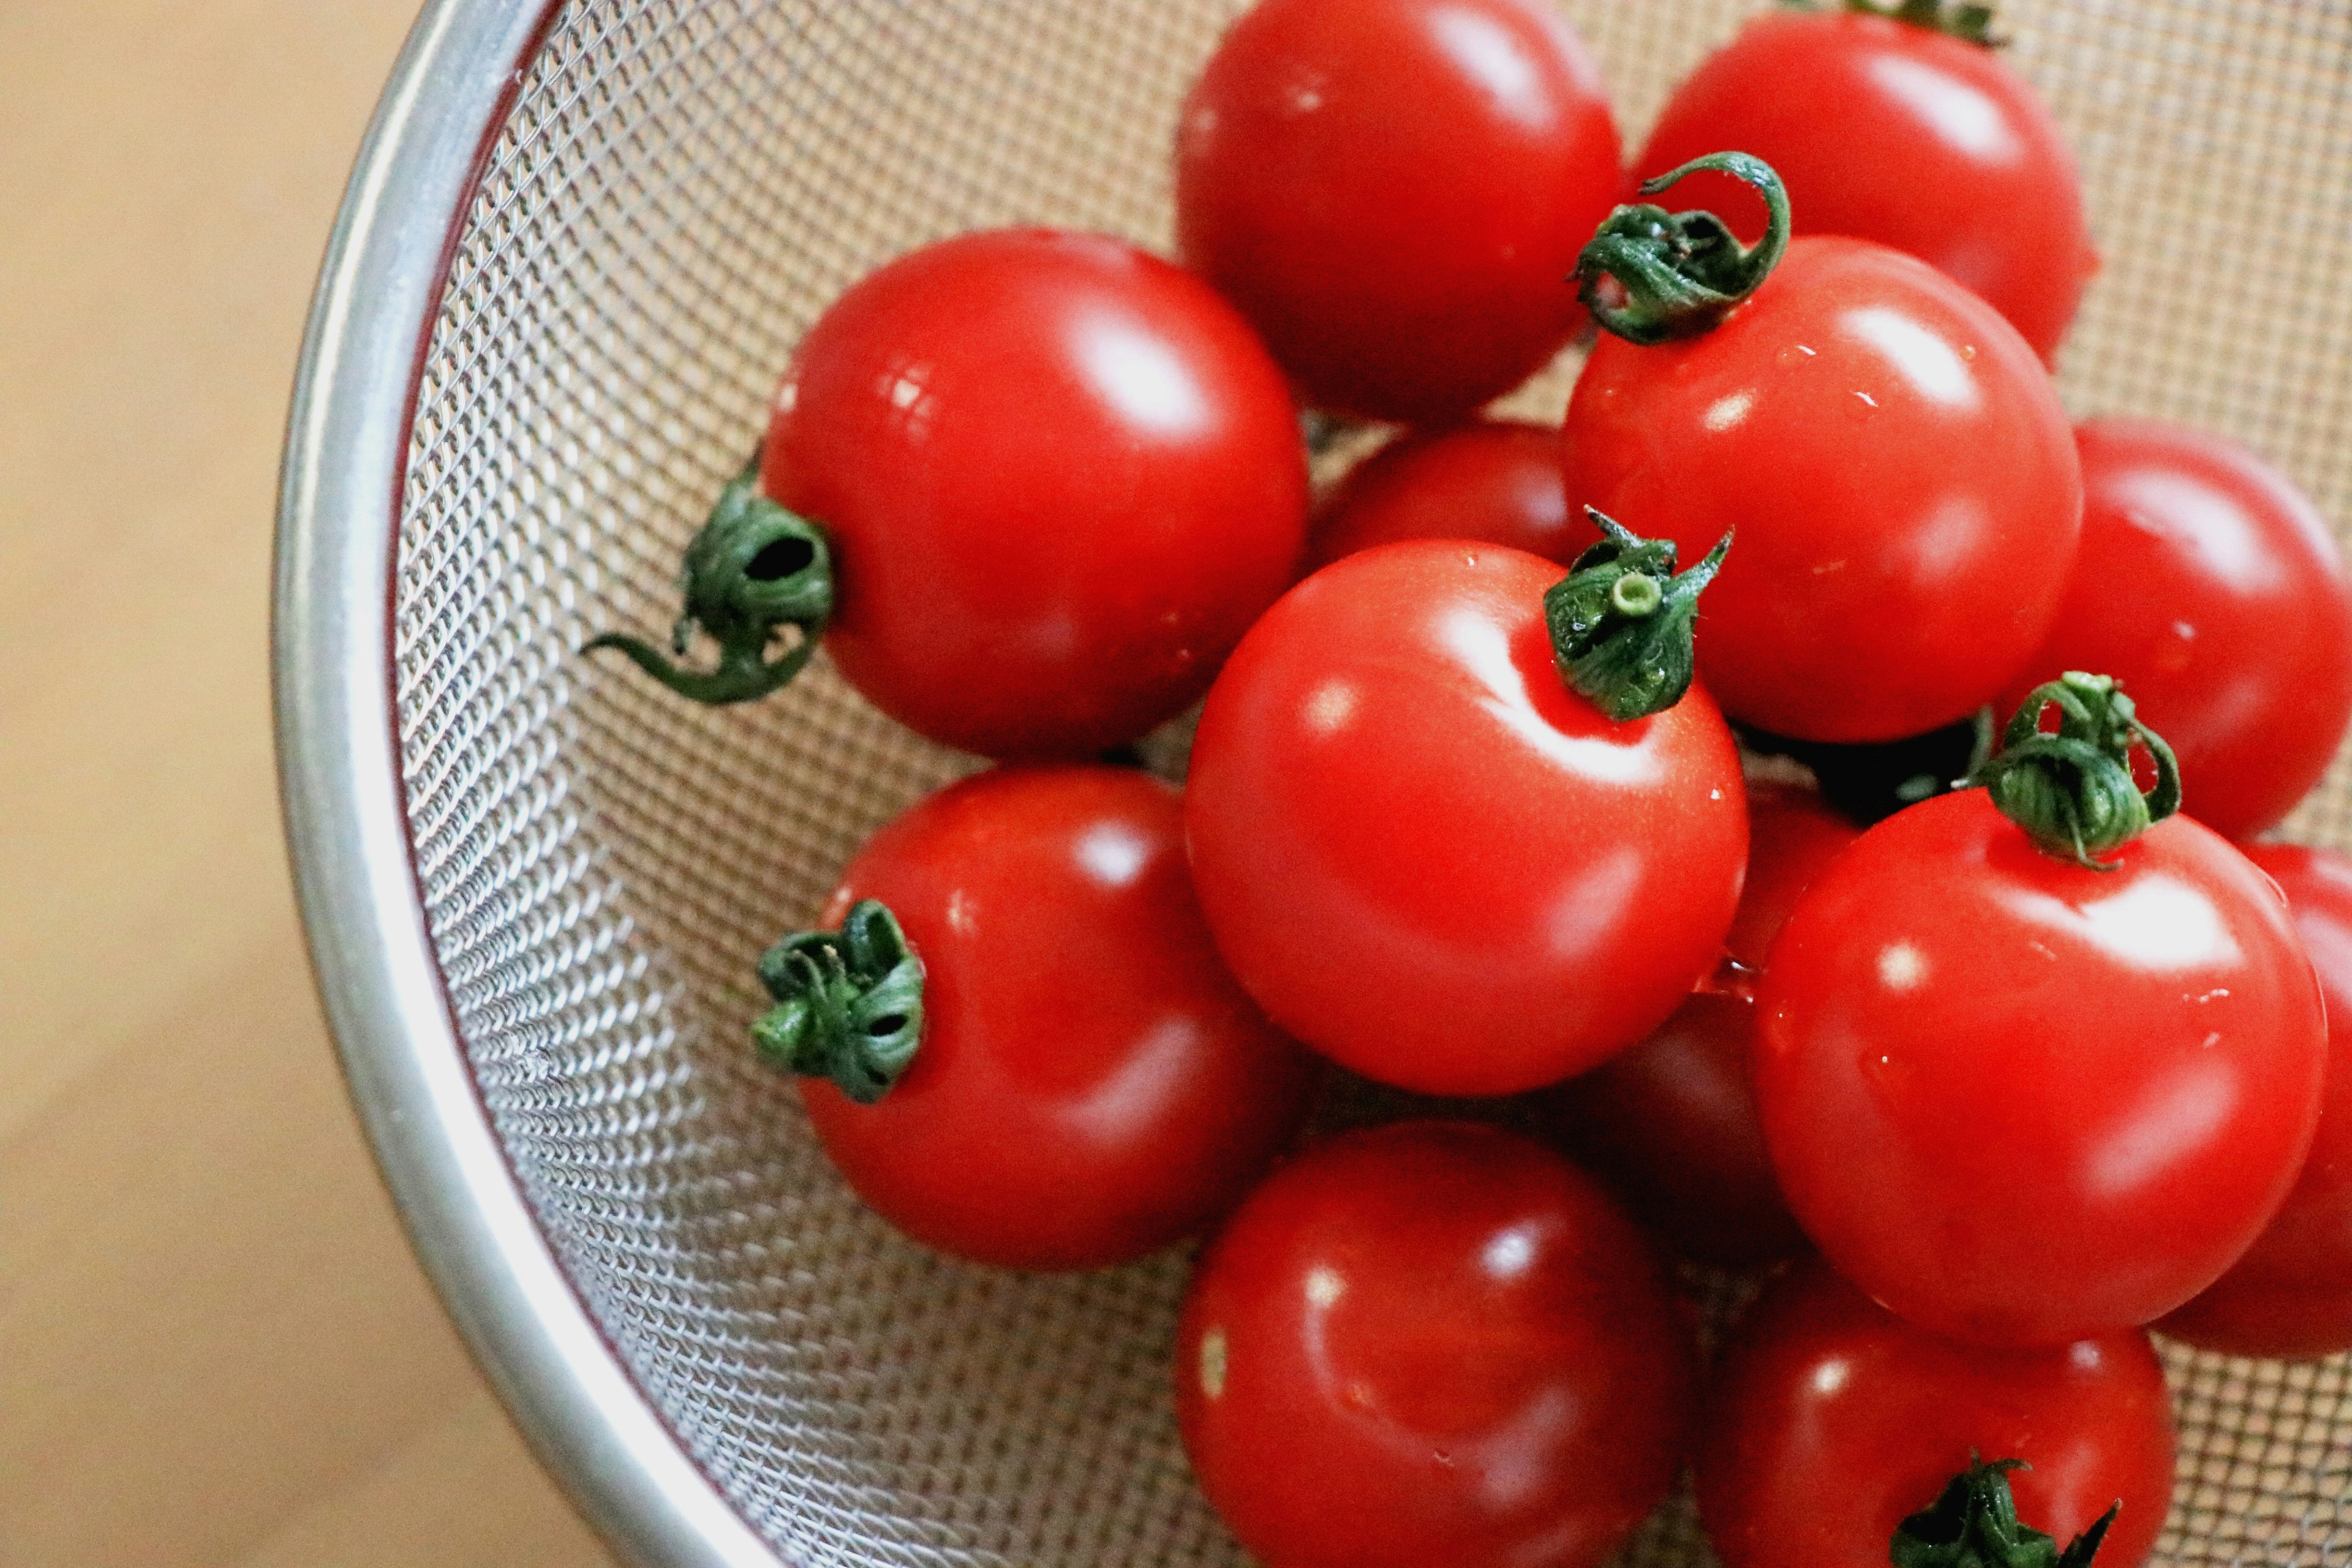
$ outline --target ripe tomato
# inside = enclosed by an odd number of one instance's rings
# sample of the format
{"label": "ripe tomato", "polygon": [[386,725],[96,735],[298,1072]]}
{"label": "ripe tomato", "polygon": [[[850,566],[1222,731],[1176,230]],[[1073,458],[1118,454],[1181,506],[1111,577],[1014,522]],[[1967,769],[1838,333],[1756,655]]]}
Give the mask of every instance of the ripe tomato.
{"label": "ripe tomato", "polygon": [[1242,319],[1197,279],[1116,239],[1024,229],[968,234],[915,251],[872,274],[836,300],[800,343],[778,392],[761,469],[767,494],[829,531],[838,590],[825,644],[842,674],[881,710],[932,740],[995,757],[1091,752],[1130,740],[1192,702],[1243,631],[1290,581],[1302,551],[1307,491],[1303,446],[1283,379]]}
{"label": "ripe tomato", "polygon": [[2316,971],[2329,1019],[2331,1050],[2324,1104],[2311,1152],[2284,1205],[2244,1256],[2213,1286],[2157,1325],[2160,1332],[2240,1355],[2311,1357],[2352,1349],[2352,1045],[2336,1051],[2332,1041],[2352,1017],[2352,861],[2332,852],[2270,843],[2249,847],[2244,853],[2279,884]]}
{"label": "ripe tomato", "polygon": [[1813,741],[1885,741],[1920,733],[1967,716],[1999,694],[2048,636],[2081,528],[2081,481],[2071,433],[2048,376],[2027,345],[1989,306],[1922,262],[1878,245],[1843,238],[1799,238],[1757,292],[1709,331],[1648,348],[1604,335],[1578,383],[1564,426],[1568,496],[1695,552],[1737,525],[1739,543],[1705,601],[1699,629],[1700,674],[1730,715],[1782,735]]}
{"label": "ripe tomato", "polygon": [[924,970],[922,1039],[903,1076],[877,1104],[859,1104],[821,1078],[799,1080],[811,1120],[834,1161],[863,1200],[918,1241],[971,1260],[1013,1268],[1075,1270],[1129,1261],[1194,1232],[1238,1198],[1297,1127],[1312,1089],[1312,1059],[1269,1025],[1223,970],[1202,923],[1181,855],[1181,808],[1172,788],[1135,769],[1072,765],[993,770],[928,796],[884,827],[852,861],[821,920],[832,926],[860,900],[878,900],[895,913]]}
{"label": "ripe tomato", "polygon": [[[1759,1122],[1748,1073],[1756,1008],[1745,980],[1724,992],[1692,995],[1652,1037],[1562,1088],[1558,1103],[1572,1148],[1654,1230],[1684,1254],[1730,1266],[1752,1265],[1794,1253],[1804,1240],[1780,1196]],[[1772,938],[1814,876],[1860,835],[1809,791],[1753,784],[1748,788],[1749,850],[1745,887],[1725,948],[1726,957],[1749,976],[1760,971]]]}
{"label": "ripe tomato", "polygon": [[1701,1518],[1726,1568],[1832,1568],[1886,1563],[1890,1538],[1906,1517],[1927,1508],[1973,1454],[2027,1462],[2009,1477],[2020,1519],[2063,1543],[2091,1526],[2118,1498],[2124,1503],[2096,1557],[2101,1568],[2137,1568],[2154,1546],[2169,1506],[2176,1447],[2163,1370],[2144,1331],[2120,1329],[2051,1350],[1993,1350],[1946,1341],[1892,1316],[1819,1262],[1809,1262],[1770,1288],[1748,1314],[1719,1360],[1703,1415],[1696,1470]]}
{"label": "ripe tomato", "polygon": [[1179,1427],[1203,1491],[1244,1544],[1268,1568],[1580,1568],[1601,1562],[1664,1494],[1681,1462],[1696,1373],[1689,1322],[1638,1233],[1590,1180],[1552,1152],[1511,1132],[1464,1123],[1412,1121],[1332,1138],[1280,1169],[1244,1203],[1199,1260],[1177,1332],[1175,1379]]}
{"label": "ripe tomato", "polygon": [[2145,420],[2093,419],[2077,431],[2085,491],[2084,535],[2054,632],[2024,671],[2021,687],[2074,668],[2114,674],[2131,691],[2144,719],[2173,745],[2183,774],[2188,811],[2225,837],[2247,837],[2278,822],[2323,775],[2352,716],[2352,585],[2325,519],[2288,479],[2231,440],[2182,426]]}
{"label": "ripe tomato", "polygon": [[[1784,10],[1758,16],[1675,89],[1635,164],[1644,179],[1724,147],[1738,147],[1771,163],[1788,185],[1799,234],[1847,236],[1875,241],[1923,258],[1995,306],[2044,361],[2053,356],[2099,260],[2086,229],[2079,178],[2065,137],[2029,85],[1991,48],[1927,26],[1846,11],[1803,13]],[[1699,174],[1676,194],[1677,205],[1706,207],[1733,218],[1753,208],[1722,175]]]}
{"label": "ripe tomato", "polygon": [[1421,539],[1457,539],[1505,545],[1565,563],[1587,542],[1582,528],[1570,528],[1555,430],[1524,423],[1482,421],[1435,432],[1409,435],[1387,445],[1349,472],[1318,506],[1310,524],[1309,561],[1317,567],[1375,544]]}
{"label": "ripe tomato", "polygon": [[1187,843],[1204,915],[1233,973],[1272,1017],[1300,1039],[1366,1077],[1433,1094],[1501,1094],[1534,1088],[1591,1068],[1658,1026],[1712,967],[1737,901],[1746,851],[1746,821],[1737,748],[1703,689],[1653,716],[1618,724],[1562,683],[1546,626],[1543,595],[1563,575],[1559,565],[1504,547],[1420,541],[1378,547],[1327,566],[1280,600],[1243,641],[1210,694],[1192,750],[1186,800]]}
{"label": "ripe tomato", "polygon": [[1176,155],[1177,227],[1181,254],[1255,321],[1308,402],[1338,411],[1424,425],[1465,413],[1514,386],[1551,359],[1584,319],[1562,278],[1621,192],[1620,143],[1594,63],[1571,28],[1542,0],[1261,0],[1229,32],[1184,103]]}
{"label": "ripe tomato", "polygon": [[1910,807],[1866,833],[1812,883],[1769,954],[1753,1075],[1767,1140],[1793,1213],[1832,1263],[1880,1302],[1929,1330],[1982,1342],[2044,1346],[2156,1319],[2210,1285],[2252,1242],[2295,1180],[2318,1112],[2327,1043],[2316,983],[2275,886],[2228,843],[2188,817],[2170,817],[2114,851],[2114,870],[2093,870],[2044,852],[1976,789]]}

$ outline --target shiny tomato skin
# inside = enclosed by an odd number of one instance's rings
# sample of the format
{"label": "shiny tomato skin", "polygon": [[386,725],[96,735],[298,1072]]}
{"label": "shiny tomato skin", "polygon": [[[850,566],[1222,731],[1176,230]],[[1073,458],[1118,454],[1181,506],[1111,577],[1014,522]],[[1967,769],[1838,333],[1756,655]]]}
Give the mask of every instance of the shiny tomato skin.
{"label": "shiny tomato skin", "polygon": [[1120,241],[1086,234],[1007,229],[961,235],[903,256],[855,285],[821,317],[796,350],[778,391],[762,461],[765,492],[830,531],[838,602],[824,643],[842,676],[885,712],[934,741],[995,758],[1088,754],[1132,739],[1191,704],[1249,624],[1292,581],[1303,547],[1307,488],[1303,445],[1284,381],[1244,321],[1196,279]]}
{"label": "shiny tomato skin", "polygon": [[[2033,90],[1998,52],[1927,28],[1846,11],[1806,14],[1784,10],[1757,17],[1675,89],[1635,165],[1644,180],[1705,154],[1733,147],[1764,159],[1786,183],[1798,235],[1841,235],[1874,241],[1921,258],[1994,305],[2045,362],[2053,357],[2099,260],[2085,223],[2079,175],[2064,135]],[[1762,233],[1761,204],[1726,175],[1695,174],[1659,200],[1677,210],[1716,210],[1751,240]]]}
{"label": "shiny tomato skin", "polygon": [[2189,427],[2150,420],[2107,418],[2088,420],[2076,432],[2086,492],[2083,542],[2053,634],[2005,699],[2011,708],[2030,686],[2075,668],[2114,675],[2132,695],[2141,718],[2173,747],[2182,771],[2186,811],[2226,837],[2246,838],[2279,822],[2323,776],[2352,718],[2352,584],[2326,520],[2290,480],[2232,440]]}
{"label": "shiny tomato skin", "polygon": [[2238,851],[2194,820],[2175,816],[2113,853],[2116,869],[2095,871],[2042,852],[1978,790],[1925,801],[1870,830],[1831,866],[1801,900],[1768,956],[1753,1074],[1766,1137],[1792,1212],[1832,1263],[1881,1303],[1928,1330],[1983,1343],[2046,1346],[2156,1319],[2205,1289],[2245,1250],[2287,1194],[2310,1144],[2326,1066],[2320,990],[2277,888]]}
{"label": "shiny tomato skin", "polygon": [[1187,846],[1203,912],[1233,973],[1279,1025],[1333,1060],[1384,1083],[1439,1095],[1495,1095],[1537,1088],[1594,1066],[1660,1024],[1713,966],[1737,902],[1746,853],[1744,795],[1736,748],[1714,704],[1697,686],[1667,711],[1619,726],[1561,682],[1540,604],[1561,568],[1517,551],[1450,541],[1377,546],[1322,569],[1277,602],[1237,648],[1203,708],[1185,795]]}
{"label": "shiny tomato skin", "polygon": [[1514,1133],[1464,1122],[1398,1123],[1329,1140],[1281,1168],[1244,1203],[1199,1260],[1178,1328],[1174,1376],[1180,1430],[1201,1487],[1237,1537],[1268,1568],[1586,1568],[1601,1561],[1664,1495],[1683,1459],[1697,1376],[1690,1324],[1641,1237],[1591,1180],[1557,1155]]}
{"label": "shiny tomato skin", "polygon": [[2045,639],[2061,600],[2081,525],[2082,483],[2071,430],[2042,365],[1998,312],[1921,261],[1865,240],[1801,237],[1755,295],[1710,332],[1650,348],[1603,336],[1578,383],[1565,424],[1565,470],[1571,506],[1593,505],[1642,535],[1673,537],[1691,561],[1736,526],[1736,545],[1700,607],[1698,668],[1727,714],[1779,734],[1815,742],[1880,742],[1922,733],[1969,715],[2000,693]]}
{"label": "shiny tomato skin", "polygon": [[1556,430],[1530,424],[1484,419],[1447,429],[1407,435],[1387,445],[1353,468],[1318,503],[1310,521],[1309,561],[1315,568],[1375,544],[1423,539],[1459,539],[1504,545],[1567,564],[1593,539],[1589,528],[1571,524],[1563,487]]}
{"label": "shiny tomato skin", "polygon": [[927,797],[882,828],[851,863],[820,921],[834,926],[857,899],[877,898],[892,909],[926,970],[924,1033],[911,1066],[877,1104],[859,1106],[824,1079],[800,1079],[805,1107],[830,1156],[861,1198],[916,1241],[972,1261],[1024,1269],[1087,1269],[1133,1260],[1198,1231],[1240,1197],[1300,1124],[1316,1079],[1312,1058],[1271,1026],[1223,970],[1202,926],[1183,862],[1177,792],[1142,771],[1096,764],[993,769]]}
{"label": "shiny tomato skin", "polygon": [[1748,1073],[1756,1018],[1751,986],[1775,933],[1814,876],[1859,836],[1859,831],[1807,791],[1769,784],[1748,785],[1750,846],[1745,886],[1724,951],[1734,968],[1724,991],[1693,995],[1650,1037],[1561,1088],[1557,1106],[1571,1148],[1652,1230],[1684,1255],[1730,1267],[1751,1266],[1794,1254],[1805,1241],[1781,1197],[1760,1128]]}
{"label": "shiny tomato skin", "polygon": [[1234,25],[1185,100],[1175,154],[1180,252],[1250,317],[1308,402],[1340,413],[1423,425],[1459,416],[1506,392],[1549,362],[1585,320],[1567,279],[1580,249],[1622,194],[1620,142],[1593,60],[1570,26],[1541,0],[1263,0]]}
{"label": "shiny tomato skin", "polygon": [[2157,1325],[2158,1331],[2204,1347],[2248,1356],[2305,1358],[2352,1351],[2352,861],[2338,853],[2282,844],[2247,846],[2246,855],[2281,887],[2318,977],[2330,1023],[2330,1055],[2323,1108],[2310,1153],[2285,1203],[2252,1247],[2218,1282]]}
{"label": "shiny tomato skin", "polygon": [[2152,1551],[2169,1507],[2176,1447],[2163,1369],[2144,1331],[2126,1328],[2048,1350],[1996,1350],[1944,1340],[1892,1316],[1815,1259],[1769,1287],[1744,1319],[1717,1363],[1704,1409],[1696,1469],[1701,1519],[1725,1568],[1864,1568],[1887,1562],[1888,1543],[1902,1519],[1928,1506],[1972,1457],[2021,1458],[2032,1468],[2010,1473],[2020,1520],[2066,1544],[2120,1499],[2124,1505],[2096,1557],[2101,1568],[2136,1568]]}

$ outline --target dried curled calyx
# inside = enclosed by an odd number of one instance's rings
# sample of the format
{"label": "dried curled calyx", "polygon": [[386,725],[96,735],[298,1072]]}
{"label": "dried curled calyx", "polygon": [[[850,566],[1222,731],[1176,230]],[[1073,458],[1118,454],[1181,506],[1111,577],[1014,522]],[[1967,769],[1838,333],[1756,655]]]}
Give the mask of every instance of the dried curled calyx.
{"label": "dried curled calyx", "polygon": [[867,1105],[879,1100],[913,1060],[922,1033],[924,968],[892,912],[877,900],[862,900],[850,909],[838,932],[816,931],[789,934],[761,957],[759,973],[776,1005],[751,1028],[761,1056],[773,1067],[802,1076],[828,1078],[851,1100]]}
{"label": "dried curled calyx", "polygon": [[1982,1463],[1972,1454],[1969,1468],[1953,1478],[1932,1506],[1902,1521],[1890,1544],[1890,1560],[1895,1568],[2088,1568],[2122,1506],[2120,1500],[2060,1552],[2053,1537],[2020,1522],[2007,1473],[2030,1467],[2014,1458]]}
{"label": "dried curled calyx", "polygon": [[[1883,17],[1935,31],[1986,47],[2000,47],[2007,40],[1992,36],[1993,5],[1977,3],[1948,4],[1946,0],[1843,0],[1843,11]],[[1826,8],[1813,0],[1781,0],[1793,10],[1815,11]]]}
{"label": "dried curled calyx", "polygon": [[1671,708],[1684,697],[1695,675],[1694,620],[1700,593],[1713,581],[1732,542],[1728,531],[1700,563],[1676,575],[1677,547],[1672,540],[1644,540],[1590,506],[1586,513],[1605,537],[1579,555],[1570,575],[1546,592],[1544,613],[1562,680],[1615,721],[1623,722]]}
{"label": "dried curled calyx", "polygon": [[[684,668],[644,641],[623,634],[605,634],[589,641],[583,652],[610,647],[622,652],[665,686],[694,700],[711,705],[738,703],[765,696],[790,682],[813,655],[834,605],[831,551],[824,531],[759,492],[760,457],[756,452],[748,466],[725,488],[708,520],[684,552],[680,578],[684,605],[671,638],[672,653],[684,657],[698,626],[718,645],[719,660],[709,673]],[[768,650],[791,627],[798,639],[772,660]]]}
{"label": "dried curled calyx", "polygon": [[[1675,213],[1648,203],[1618,206],[1580,252],[1575,274],[1580,298],[1601,328],[1633,343],[1648,346],[1707,331],[1761,285],[1784,255],[1790,234],[1790,210],[1782,182],[1768,163],[1745,153],[1723,152],[1698,158],[1642,184],[1641,195],[1658,195],[1696,171],[1727,173],[1755,188],[1767,203],[1768,231],[1755,247],[1744,247],[1723,220],[1706,210]],[[1612,300],[1602,279],[1613,279],[1623,298]]]}
{"label": "dried curled calyx", "polygon": [[[2168,744],[2137,719],[2135,706],[2111,677],[2074,671],[2038,688],[2027,697],[2007,726],[2000,750],[1975,769],[1970,781],[1987,787],[1996,806],[2046,850],[2093,869],[2114,869],[2097,855],[2121,847],[2179,809],[2181,790],[2178,763]],[[2130,755],[2136,746],[2147,750],[2155,769],[2155,785],[2143,793],[2133,773]],[[2061,718],[2056,733],[2042,731],[2042,714],[2054,706]]]}

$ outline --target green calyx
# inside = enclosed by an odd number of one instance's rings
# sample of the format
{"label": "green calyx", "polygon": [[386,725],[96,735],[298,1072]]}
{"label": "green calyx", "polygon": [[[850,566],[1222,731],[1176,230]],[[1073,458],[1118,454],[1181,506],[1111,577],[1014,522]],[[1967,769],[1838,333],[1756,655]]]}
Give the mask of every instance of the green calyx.
{"label": "green calyx", "polygon": [[1692,682],[1695,666],[1694,625],[1699,595],[1718,572],[1733,539],[1728,531],[1700,563],[1676,575],[1677,548],[1675,542],[1644,540],[1590,506],[1585,512],[1605,537],[1579,556],[1570,574],[1545,593],[1545,616],[1562,680],[1619,723],[1666,710],[1680,700]]}
{"label": "green calyx", "polygon": [[[830,544],[823,529],[763,496],[758,489],[760,458],[756,452],[749,465],[724,489],[709,519],[684,552],[680,578],[684,604],[670,641],[673,654],[684,657],[698,626],[718,646],[718,660],[709,673],[684,668],[644,641],[620,633],[598,636],[582,649],[616,648],[667,688],[693,700],[715,706],[751,700],[779,689],[794,677],[813,655],[835,605]],[[788,626],[797,630],[797,641],[772,660],[768,650]]]}
{"label": "green calyx", "polygon": [[[2116,868],[2095,857],[2127,843],[2179,809],[2182,793],[2177,762],[2168,743],[2137,720],[2134,705],[2111,677],[2074,671],[2032,690],[2009,722],[2000,750],[1972,771],[1969,783],[1987,787],[1996,806],[2046,851],[2097,871]],[[2129,755],[2136,745],[2146,748],[2155,766],[2156,783],[2145,795],[2134,777]],[[2060,729],[2053,734],[2041,731],[2042,714],[2053,706],[2060,712]]]}
{"label": "green calyx", "polygon": [[[1979,3],[1947,4],[1947,0],[1843,0],[1844,12],[1877,16],[1937,32],[1988,48],[2001,47],[2008,40],[1992,37],[1993,5]],[[1816,12],[1825,8],[1814,0],[1781,0],[1791,9]]]}
{"label": "green calyx", "polygon": [[2018,1518],[2007,1472],[2030,1468],[2015,1458],[1983,1463],[1972,1454],[1969,1468],[1953,1478],[1932,1506],[1902,1521],[1890,1542],[1890,1560],[1895,1568],[2088,1568],[2122,1506],[2120,1500],[2060,1552],[2053,1537],[2022,1524]]}
{"label": "green calyx", "polygon": [[[1759,287],[1782,258],[1790,235],[1790,211],[1783,183],[1769,164],[1745,153],[1727,152],[1701,157],[1641,185],[1641,195],[1656,195],[1696,171],[1707,170],[1730,174],[1755,188],[1768,204],[1767,233],[1755,247],[1744,247],[1721,218],[1707,211],[1675,213],[1649,204],[1619,205],[1580,254],[1575,275],[1580,300],[1601,328],[1644,347],[1707,331]],[[1621,302],[1604,296],[1602,279],[1613,279],[1623,295]]]}
{"label": "green calyx", "polygon": [[751,1026],[760,1055],[772,1066],[801,1076],[830,1079],[852,1100],[869,1105],[880,1100],[911,1062],[919,1045],[923,1026],[924,968],[890,910],[877,900],[864,899],[849,910],[839,931],[808,931],[788,935],[761,956],[759,976],[777,1005]]}

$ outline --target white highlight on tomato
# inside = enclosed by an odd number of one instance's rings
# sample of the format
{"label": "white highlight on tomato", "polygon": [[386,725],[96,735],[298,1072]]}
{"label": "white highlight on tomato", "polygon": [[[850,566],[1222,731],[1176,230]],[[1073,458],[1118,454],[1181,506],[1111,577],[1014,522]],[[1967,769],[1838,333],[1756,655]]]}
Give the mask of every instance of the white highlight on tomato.
{"label": "white highlight on tomato", "polygon": [[1327,1309],[1336,1303],[1346,1293],[1347,1284],[1343,1277],[1328,1267],[1319,1265],[1311,1268],[1307,1274],[1304,1286],[1306,1299],[1311,1306],[1319,1309]]}
{"label": "white highlight on tomato", "polygon": [[2016,162],[2024,153],[1998,103],[1980,89],[1937,68],[1903,54],[1890,52],[1872,58],[1867,68],[1882,88],[1946,139],[1976,156],[1990,161]]}
{"label": "white highlight on tomato", "polygon": [[1107,888],[1123,888],[1134,883],[1150,858],[1150,845],[1123,823],[1102,822],[1086,831],[1075,843],[1075,857],[1090,878]]}
{"label": "white highlight on tomato", "polygon": [[1225,1331],[1219,1326],[1209,1329],[1200,1341],[1198,1374],[1201,1388],[1207,1397],[1213,1400],[1221,1397],[1226,1383],[1228,1348]]}
{"label": "white highlight on tomato", "polygon": [[1097,392],[1136,425],[1171,437],[1193,435],[1211,427],[1216,416],[1200,384],[1168,343],[1138,329],[1129,321],[1108,315],[1096,317],[1075,334],[1083,370]]}
{"label": "white highlight on tomato", "polygon": [[1717,400],[1707,408],[1703,417],[1703,425],[1710,433],[1722,433],[1736,427],[1746,419],[1755,405],[1756,395],[1752,389],[1743,389]]}
{"label": "white highlight on tomato", "polygon": [[1476,83],[1499,112],[1535,131],[1550,130],[1555,117],[1544,91],[1538,67],[1517,37],[1488,16],[1468,8],[1445,7],[1430,11],[1423,23],[1432,37],[1464,75]]}
{"label": "white highlight on tomato", "polygon": [[1930,401],[1958,409],[1975,409],[1981,402],[1980,389],[1964,360],[1947,341],[1902,312],[1884,306],[1870,306],[1845,312],[1840,318],[1841,327],[1875,350],[1904,384]]}
{"label": "white highlight on tomato", "polygon": [[1900,993],[1915,990],[1927,980],[1929,967],[1926,958],[1917,946],[1907,941],[1900,941],[1885,946],[1879,954],[1876,966],[1879,982],[1888,990]]}
{"label": "white highlight on tomato", "polygon": [[1358,696],[1352,685],[1344,679],[1334,679],[1316,689],[1304,705],[1302,716],[1307,730],[1318,738],[1326,738],[1338,732],[1349,723],[1358,706]]}

